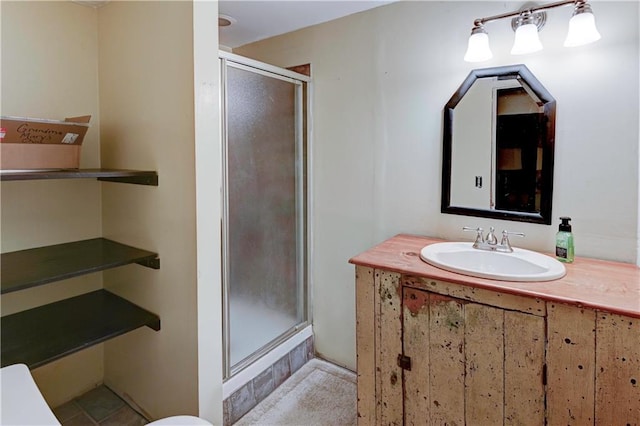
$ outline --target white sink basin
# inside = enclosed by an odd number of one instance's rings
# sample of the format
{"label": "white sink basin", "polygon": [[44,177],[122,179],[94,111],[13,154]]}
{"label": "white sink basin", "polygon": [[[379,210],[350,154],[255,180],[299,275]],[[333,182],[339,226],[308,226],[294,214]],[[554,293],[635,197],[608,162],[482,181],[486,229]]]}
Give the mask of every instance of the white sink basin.
{"label": "white sink basin", "polygon": [[421,250],[420,255],[422,260],[432,265],[445,270],[471,276],[497,280],[529,282],[554,280],[563,277],[566,273],[564,265],[552,257],[528,250],[515,248],[512,254],[474,249],[472,243],[452,242],[445,242],[428,245]]}

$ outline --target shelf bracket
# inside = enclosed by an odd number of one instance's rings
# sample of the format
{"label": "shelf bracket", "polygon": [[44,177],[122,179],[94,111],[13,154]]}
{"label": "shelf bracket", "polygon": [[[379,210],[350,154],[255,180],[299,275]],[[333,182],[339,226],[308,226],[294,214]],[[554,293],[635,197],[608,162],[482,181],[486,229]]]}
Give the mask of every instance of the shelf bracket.
{"label": "shelf bracket", "polygon": [[159,317],[158,319],[153,321],[146,324],[146,326],[154,330],[155,331],[160,331],[161,327],[161,321]]}
{"label": "shelf bracket", "polygon": [[143,266],[154,269],[160,269],[160,259],[158,258],[154,258],[152,259],[147,259],[141,260],[137,262],[136,263],[142,266]]}
{"label": "shelf bracket", "polygon": [[103,181],[113,182],[120,183],[125,183],[143,185],[154,186],[158,186],[158,176],[156,173],[142,176],[109,177],[100,177],[96,180]]}

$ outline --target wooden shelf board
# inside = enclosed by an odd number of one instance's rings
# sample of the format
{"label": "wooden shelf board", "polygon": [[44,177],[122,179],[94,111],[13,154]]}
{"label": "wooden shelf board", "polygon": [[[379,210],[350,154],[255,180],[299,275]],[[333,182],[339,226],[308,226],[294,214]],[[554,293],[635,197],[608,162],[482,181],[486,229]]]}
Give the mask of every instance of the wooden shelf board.
{"label": "wooden shelf board", "polygon": [[10,315],[1,318],[1,367],[17,363],[24,363],[32,369],[146,325],[156,331],[160,330],[160,317],[137,306],[118,296],[105,290],[98,290],[92,292]]}
{"label": "wooden shelf board", "polygon": [[54,170],[40,170],[0,171],[0,181],[7,181],[37,180],[58,179],[75,179],[96,178],[99,180],[146,185],[158,186],[158,177],[157,172],[153,171],[124,170],[118,169],[56,169]]}
{"label": "wooden shelf board", "polygon": [[2,294],[20,290],[103,270],[134,263],[148,264],[158,263],[157,254],[102,238],[93,239],[5,253],[0,256],[0,286]]}

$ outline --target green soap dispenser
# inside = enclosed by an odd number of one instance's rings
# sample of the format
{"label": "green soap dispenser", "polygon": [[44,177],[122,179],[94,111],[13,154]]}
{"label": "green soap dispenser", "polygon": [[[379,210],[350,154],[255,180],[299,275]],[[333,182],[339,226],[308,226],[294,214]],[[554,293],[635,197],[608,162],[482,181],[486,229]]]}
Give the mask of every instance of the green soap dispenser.
{"label": "green soap dispenser", "polygon": [[561,223],[559,226],[559,230],[556,235],[556,258],[560,261],[570,263],[574,261],[574,241],[571,224],[569,223],[571,219],[570,217],[560,217]]}

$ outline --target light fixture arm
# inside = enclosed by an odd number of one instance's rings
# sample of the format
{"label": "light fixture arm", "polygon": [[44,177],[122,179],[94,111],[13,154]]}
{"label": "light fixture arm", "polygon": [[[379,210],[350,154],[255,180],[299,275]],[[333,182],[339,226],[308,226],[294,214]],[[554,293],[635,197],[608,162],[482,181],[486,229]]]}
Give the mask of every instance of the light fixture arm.
{"label": "light fixture arm", "polygon": [[539,12],[547,10],[558,7],[569,5],[573,5],[577,6],[586,3],[586,0],[564,0],[552,3],[544,5],[529,7],[522,10],[500,14],[487,17],[480,18],[474,19],[474,25],[477,26],[490,22],[506,18],[511,18],[520,16],[524,12],[528,12],[532,13]]}

